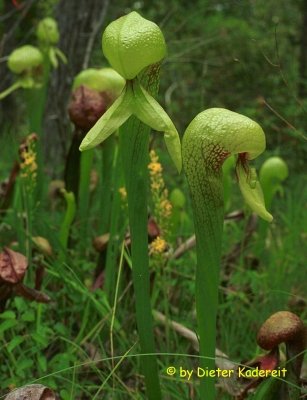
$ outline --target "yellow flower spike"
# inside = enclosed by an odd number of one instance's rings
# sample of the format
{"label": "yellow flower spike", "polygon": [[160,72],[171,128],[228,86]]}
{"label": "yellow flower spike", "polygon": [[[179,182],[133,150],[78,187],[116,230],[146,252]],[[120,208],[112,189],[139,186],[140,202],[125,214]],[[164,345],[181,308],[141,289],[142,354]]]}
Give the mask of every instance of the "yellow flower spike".
{"label": "yellow flower spike", "polygon": [[122,187],[118,189],[119,193],[121,197],[122,201],[126,201],[127,199],[127,192],[125,187]]}
{"label": "yellow flower spike", "polygon": [[157,175],[155,174],[162,173],[162,165],[160,163],[156,162],[153,162],[149,164],[148,168],[150,172],[150,174]]}
{"label": "yellow flower spike", "polygon": [[167,244],[165,240],[159,236],[150,244],[150,254],[162,254],[167,248]]}

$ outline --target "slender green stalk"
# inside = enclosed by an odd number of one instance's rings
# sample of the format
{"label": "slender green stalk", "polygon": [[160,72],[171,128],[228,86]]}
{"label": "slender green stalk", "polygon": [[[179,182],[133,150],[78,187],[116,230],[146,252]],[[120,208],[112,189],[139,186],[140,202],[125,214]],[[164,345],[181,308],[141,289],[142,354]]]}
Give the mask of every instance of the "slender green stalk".
{"label": "slender green stalk", "polygon": [[[211,178],[209,181],[207,175],[208,171],[204,168],[197,168],[193,173],[190,169],[186,169],[186,172],[191,190],[192,205],[194,213],[194,222],[197,241],[196,245],[197,255],[196,284],[196,306],[198,325],[198,334],[200,338],[200,355],[205,358],[200,359],[200,367],[206,369],[211,370],[215,369],[216,322],[218,303],[218,288],[220,268],[221,249],[224,212],[222,187],[222,176],[221,171],[216,172],[212,170]],[[214,379],[209,378],[201,380],[200,389],[201,399],[211,400],[215,398]],[[195,164],[190,167],[196,168],[197,159],[195,159]],[[201,188],[195,191],[191,188]]]}
{"label": "slender green stalk", "polygon": [[88,325],[90,318],[90,301],[88,300],[85,301],[83,312],[82,321],[80,325],[79,331],[77,336],[74,340],[75,343],[79,345],[82,341],[83,337],[86,335],[85,332],[86,330],[87,332]]}
{"label": "slender green stalk", "polygon": [[[121,184],[122,168],[121,161],[119,158],[120,154],[115,154],[115,159],[113,167],[114,171],[113,178],[114,191],[113,193],[112,204],[106,205],[106,207],[109,206],[110,219],[109,230],[110,235],[107,250],[105,269],[105,278],[104,289],[110,302],[114,300],[114,291],[116,278],[118,253],[120,242],[124,239],[125,231],[125,226],[120,226],[120,220],[122,216],[121,200],[120,198],[119,189]],[[110,196],[106,192],[106,196]],[[105,202],[105,196],[103,198]],[[101,225],[104,227],[107,225]]]}
{"label": "slender green stalk", "polygon": [[28,121],[29,132],[37,135],[38,139],[36,143],[37,166],[38,164],[37,173],[37,186],[34,194],[34,203],[39,204],[43,196],[43,192],[45,184],[44,163],[44,140],[43,121],[47,98],[48,86],[50,71],[50,64],[44,59],[43,67],[44,65],[43,79],[41,87],[35,87],[24,90],[24,94],[26,102]]}
{"label": "slender green stalk", "polygon": [[89,226],[88,219],[89,212],[90,194],[90,179],[93,161],[94,153],[94,149],[88,151],[81,154],[80,167],[80,178],[78,196],[78,215],[80,223],[79,231],[80,235],[80,245],[83,251],[86,247],[87,243],[85,238],[89,237],[88,236],[88,230]]}
{"label": "slender green stalk", "polygon": [[[247,203],[264,219],[271,221],[273,217],[265,210],[262,192],[256,176],[256,172],[248,167],[248,160],[255,158],[265,149],[265,139],[264,134],[260,126],[248,118],[224,109],[208,109],[197,116],[191,123],[187,129],[183,139],[182,148],[183,162],[191,193],[197,246],[196,291],[196,304],[198,328],[200,343],[201,368],[215,370],[216,321],[218,304],[218,289],[224,214],[223,186],[222,165],[225,159],[232,154],[239,154],[236,171],[242,193]],[[215,380],[210,378],[200,380],[200,399],[215,400]]]}
{"label": "slender green stalk", "polygon": [[[128,210],[130,226],[132,263],[132,273],[135,296],[136,314],[136,318],[142,353],[155,353],[150,293],[150,281],[148,247],[147,224],[148,219],[147,210],[148,168],[149,156],[148,158],[149,138],[150,128],[142,123],[134,117],[131,117],[127,123],[120,130],[120,146],[122,153],[125,178],[128,201]],[[158,375],[156,356],[144,356],[141,360],[142,370],[144,374],[148,399],[157,400],[161,399],[161,394]],[[152,80],[153,88],[157,85],[158,77]]]}
{"label": "slender green stalk", "polygon": [[28,115],[29,127],[30,132],[34,132],[38,135],[39,139],[42,139],[42,131],[43,133],[42,124],[44,111],[45,107],[46,97],[46,87],[36,88],[26,90],[25,93],[27,108]]}
{"label": "slender green stalk", "polygon": [[29,263],[31,263],[32,257],[32,242],[33,220],[33,203],[32,194],[27,185],[28,182],[22,182],[21,188],[22,192],[23,208],[25,216],[25,239],[26,255]]}
{"label": "slender green stalk", "polygon": [[[110,219],[111,212],[110,212],[112,196],[112,183],[117,184],[117,180],[113,180],[113,174],[112,172],[116,167],[115,163],[117,162],[116,147],[116,141],[115,136],[111,136],[113,137],[108,138],[103,145],[102,154],[102,195],[101,212],[100,210],[101,217],[100,228],[102,233],[108,232],[110,228],[111,218]],[[118,190],[115,187],[114,190]]]}
{"label": "slender green stalk", "polygon": [[64,189],[62,189],[62,193],[64,197],[66,204],[66,210],[64,218],[62,224],[60,228],[59,236],[59,240],[62,248],[61,260],[65,259],[65,253],[67,249],[68,244],[69,234],[70,228],[75,216],[76,211],[76,207],[74,195],[72,192],[68,192]]}
{"label": "slender green stalk", "polygon": [[22,87],[22,84],[18,81],[16,82],[11,86],[2,92],[0,94],[0,100],[2,100],[3,99],[14,91]]}
{"label": "slender green stalk", "polygon": [[79,186],[80,176],[80,164],[81,154],[78,149],[82,140],[82,134],[76,130],[73,135],[72,141],[66,159],[64,176],[65,186],[66,190],[74,193],[76,201],[78,201]]}
{"label": "slender green stalk", "polygon": [[163,35],[159,27],[154,23],[143,18],[137,12],[132,12],[109,24],[102,37],[102,45],[103,51],[110,64],[120,75],[126,79],[126,84],[121,94],[117,99],[89,131],[79,147],[81,151],[88,150],[103,142],[128,120],[120,132],[120,146],[122,153],[124,170],[128,200],[128,211],[130,224],[132,260],[132,272],[135,295],[137,325],[142,353],[152,353],[141,360],[145,380],[148,399],[153,400],[161,400],[161,394],[155,352],[150,295],[150,281],[148,251],[147,224],[148,152],[150,127],[160,132],[164,132],[164,139],[168,150],[179,172],[182,164],[181,155],[180,139],[176,128],[165,111],[154,98],[158,90],[159,64],[166,54],[166,47]]}
{"label": "slender green stalk", "polygon": [[[113,333],[114,325],[118,299],[120,282],[122,273],[125,245],[124,241],[123,241],[120,258],[118,275],[117,275],[115,291],[114,298],[112,313],[110,328],[110,344],[112,360],[112,369],[114,369],[114,358],[113,360],[114,354],[114,348]],[[114,387],[114,379],[113,377],[113,389]]]}

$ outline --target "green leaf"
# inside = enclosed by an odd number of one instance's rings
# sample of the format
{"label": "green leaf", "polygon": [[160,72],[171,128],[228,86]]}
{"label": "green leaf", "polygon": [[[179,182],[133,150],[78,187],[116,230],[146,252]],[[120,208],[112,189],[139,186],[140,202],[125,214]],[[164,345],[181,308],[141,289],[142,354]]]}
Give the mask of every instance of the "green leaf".
{"label": "green leaf", "polygon": [[43,348],[47,347],[49,343],[49,339],[48,338],[44,333],[45,332],[39,333],[41,332],[36,332],[31,335],[33,340],[41,347]]}
{"label": "green leaf", "polygon": [[67,327],[63,324],[59,322],[55,324],[54,327],[55,332],[59,333],[61,335],[66,336],[67,334]]}
{"label": "green leaf", "polygon": [[133,96],[130,88],[126,87],[120,96],[111,106],[106,112],[96,123],[87,134],[83,140],[80,146],[80,151],[88,150],[96,146],[105,140],[121,126],[132,114],[131,109],[131,104],[133,101]]}
{"label": "green leaf", "polygon": [[158,131],[164,132],[164,139],[169,153],[179,172],[181,171],[182,166],[181,145],[179,135],[173,123],[165,111],[153,97],[139,84],[138,79],[132,82],[128,82],[121,95],[98,121],[91,130],[87,133],[80,146],[80,151],[87,150],[96,146],[105,140],[115,131],[133,114],[145,124]]}
{"label": "green leaf", "polygon": [[51,64],[55,69],[58,68],[58,62],[55,51],[54,47],[50,47],[49,49],[48,56],[49,54],[49,59]]}
{"label": "green leaf", "polygon": [[49,364],[49,368],[57,370],[64,369],[69,367],[73,364],[74,360],[73,355],[68,353],[58,353],[50,360],[49,361],[48,366]]}
{"label": "green leaf", "polygon": [[0,319],[16,319],[16,314],[12,311],[6,311],[0,314]]}
{"label": "green leaf", "polygon": [[281,391],[281,387],[284,383],[281,381],[273,377],[264,380],[256,390],[254,394],[251,397],[252,400],[268,400],[275,399],[279,398]]}
{"label": "green leaf", "polygon": [[24,312],[28,308],[28,304],[24,298],[20,297],[15,297],[14,299],[14,303],[17,309],[20,313]]}
{"label": "green leaf", "polygon": [[28,310],[26,311],[22,314],[21,319],[22,321],[31,322],[35,320],[35,315],[33,310]]}
{"label": "green leaf", "polygon": [[240,189],[245,201],[254,212],[266,221],[270,222],[273,220],[273,216],[266,210],[263,193],[259,182],[256,176],[255,170],[250,171],[249,168],[246,172],[247,167],[242,165],[241,163],[238,163],[236,168],[239,184]]}
{"label": "green leaf", "polygon": [[16,326],[18,322],[17,321],[16,319],[9,319],[5,321],[0,323],[0,335],[9,329],[10,329]]}
{"label": "green leaf", "polygon": [[180,173],[182,166],[181,145],[179,135],[173,123],[170,118],[158,102],[141,86],[136,79],[134,82],[134,95],[133,112],[141,121],[149,126],[153,129],[164,133],[164,139],[169,153],[175,165]]}
{"label": "green leaf", "polygon": [[47,361],[45,356],[43,355],[39,355],[37,359],[38,363],[39,366],[42,372],[46,372],[47,370]]}
{"label": "green leaf", "polygon": [[28,358],[25,358],[19,361],[18,362],[18,372],[19,372],[25,369],[29,369],[33,367],[33,362],[34,364],[33,360],[32,360]]}
{"label": "green leaf", "polygon": [[23,336],[17,335],[18,336],[14,336],[13,338],[7,346],[7,350],[10,352],[11,352],[24,341],[25,338]]}
{"label": "green leaf", "polygon": [[68,390],[64,389],[63,388],[60,392],[60,395],[63,400],[70,400],[71,398],[71,394]]}
{"label": "green leaf", "polygon": [[2,92],[0,94],[0,100],[4,99],[6,97],[14,91],[22,87],[23,87],[21,82],[18,80],[12,85],[8,88]]}
{"label": "green leaf", "polygon": [[55,53],[64,64],[67,64],[68,61],[66,56],[65,55],[59,48],[55,47],[54,49]]}

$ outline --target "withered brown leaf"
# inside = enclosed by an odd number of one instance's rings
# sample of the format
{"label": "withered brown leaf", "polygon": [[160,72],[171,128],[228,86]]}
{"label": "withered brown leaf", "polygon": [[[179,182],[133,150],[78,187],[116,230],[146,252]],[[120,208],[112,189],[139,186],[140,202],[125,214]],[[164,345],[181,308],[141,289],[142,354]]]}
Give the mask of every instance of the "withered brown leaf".
{"label": "withered brown leaf", "polygon": [[45,386],[38,384],[34,384],[32,385],[28,385],[21,388],[15,390],[7,395],[4,400],[57,400],[58,398],[54,392],[50,389]]}
{"label": "withered brown leaf", "polygon": [[3,252],[0,255],[0,282],[3,281],[9,283],[14,284],[18,283],[22,281],[27,269],[28,265],[27,258],[23,255],[8,248],[4,248]]}
{"label": "withered brown leaf", "polygon": [[41,303],[49,303],[51,300],[49,296],[44,293],[32,288],[28,287],[21,283],[17,284],[14,288],[15,293],[29,300],[34,301]]}

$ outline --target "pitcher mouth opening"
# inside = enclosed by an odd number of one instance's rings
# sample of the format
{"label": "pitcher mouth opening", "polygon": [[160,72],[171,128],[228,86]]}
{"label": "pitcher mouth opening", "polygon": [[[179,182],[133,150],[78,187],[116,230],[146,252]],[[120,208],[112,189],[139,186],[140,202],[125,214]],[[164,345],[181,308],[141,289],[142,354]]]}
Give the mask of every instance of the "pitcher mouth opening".
{"label": "pitcher mouth opening", "polygon": [[238,170],[239,166],[242,166],[247,176],[249,176],[251,171],[250,170],[249,164],[248,153],[246,152],[242,152],[244,153],[239,153],[237,159],[235,169],[236,173],[236,177],[237,181],[239,181]]}

